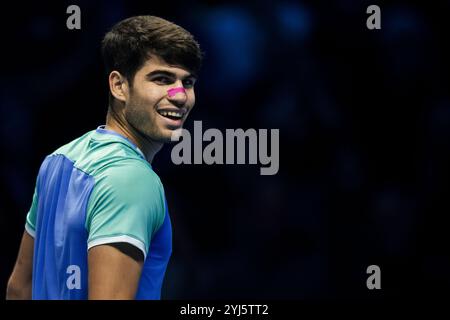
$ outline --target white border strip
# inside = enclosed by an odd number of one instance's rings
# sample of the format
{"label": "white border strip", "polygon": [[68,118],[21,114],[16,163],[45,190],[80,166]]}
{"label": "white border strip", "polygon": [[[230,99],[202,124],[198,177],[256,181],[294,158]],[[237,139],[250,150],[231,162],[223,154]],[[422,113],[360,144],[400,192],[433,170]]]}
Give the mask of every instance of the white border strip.
{"label": "white border strip", "polygon": [[93,240],[88,243],[88,250],[93,247],[96,246],[111,243],[125,242],[130,244],[136,247],[142,251],[144,256],[144,261],[146,257],[146,254],[145,247],[144,243],[132,237],[126,235],[122,235],[120,236],[110,237],[106,237]]}
{"label": "white border strip", "polygon": [[34,239],[35,237],[35,231],[31,229],[31,227],[27,224],[29,223],[25,223],[25,229],[29,235],[33,237]]}

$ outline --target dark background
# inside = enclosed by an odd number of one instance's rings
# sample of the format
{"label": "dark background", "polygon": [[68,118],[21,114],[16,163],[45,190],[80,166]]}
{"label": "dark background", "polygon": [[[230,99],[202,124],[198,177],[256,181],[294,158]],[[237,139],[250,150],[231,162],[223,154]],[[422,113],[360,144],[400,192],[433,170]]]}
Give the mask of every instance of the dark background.
{"label": "dark background", "polygon": [[[162,293],[164,299],[270,298],[277,299],[372,299],[441,296],[450,293],[449,215],[450,173],[450,125],[448,25],[450,2],[431,2],[426,5],[410,1],[268,1],[105,1],[16,2],[2,8],[0,101],[1,165],[0,220],[1,226],[0,297],[4,298],[6,282],[15,261],[39,166],[45,156],[64,144],[105,122],[108,89],[100,55],[100,40],[113,24],[129,16],[145,14],[158,15],[183,26],[196,36],[206,54],[202,71],[196,87],[197,103],[188,121],[187,129],[193,128],[193,120],[203,120],[203,128],[280,129],[280,169],[276,176],[260,176],[259,165],[177,165],[171,164],[169,144],[156,156],[153,166],[163,181],[172,218],[174,247]],[[382,30],[368,30],[366,9],[371,3],[381,6]],[[68,30],[66,9],[72,3],[81,7],[81,30]],[[368,290],[366,268],[373,263],[381,268],[381,290]]]}

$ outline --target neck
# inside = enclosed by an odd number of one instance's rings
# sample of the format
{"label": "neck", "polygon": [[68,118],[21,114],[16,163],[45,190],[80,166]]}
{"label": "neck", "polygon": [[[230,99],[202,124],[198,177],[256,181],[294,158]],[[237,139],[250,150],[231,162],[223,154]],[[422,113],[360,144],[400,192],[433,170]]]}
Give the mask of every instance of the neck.
{"label": "neck", "polygon": [[132,142],[142,151],[146,158],[149,163],[152,163],[154,157],[158,151],[162,148],[163,144],[162,142],[155,141],[143,135],[134,128],[125,118],[122,113],[115,111],[113,107],[109,107],[107,115],[106,124],[106,129],[114,131],[124,136]]}

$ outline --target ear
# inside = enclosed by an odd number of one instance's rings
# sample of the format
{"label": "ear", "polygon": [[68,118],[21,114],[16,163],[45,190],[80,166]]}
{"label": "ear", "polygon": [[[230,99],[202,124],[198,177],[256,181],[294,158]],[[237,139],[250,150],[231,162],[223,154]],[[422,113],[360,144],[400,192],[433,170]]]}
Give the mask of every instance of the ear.
{"label": "ear", "polygon": [[109,76],[109,85],[110,91],[114,98],[115,98],[120,101],[124,102],[127,100],[128,96],[128,83],[125,77],[124,77],[117,71],[112,71]]}

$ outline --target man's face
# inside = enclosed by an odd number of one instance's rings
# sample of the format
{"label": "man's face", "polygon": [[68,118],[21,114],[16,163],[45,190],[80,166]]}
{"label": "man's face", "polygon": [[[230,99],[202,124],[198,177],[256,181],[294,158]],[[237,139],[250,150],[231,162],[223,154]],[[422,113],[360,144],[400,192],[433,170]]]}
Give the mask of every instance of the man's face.
{"label": "man's face", "polygon": [[[168,65],[159,57],[152,55],[140,69],[136,72],[133,83],[125,103],[125,118],[135,129],[148,138],[160,142],[170,142],[174,130],[181,128],[195,102],[194,84],[196,80],[194,76],[184,69],[180,67]],[[169,96],[168,89],[183,87],[185,91],[180,90],[175,94]]]}

